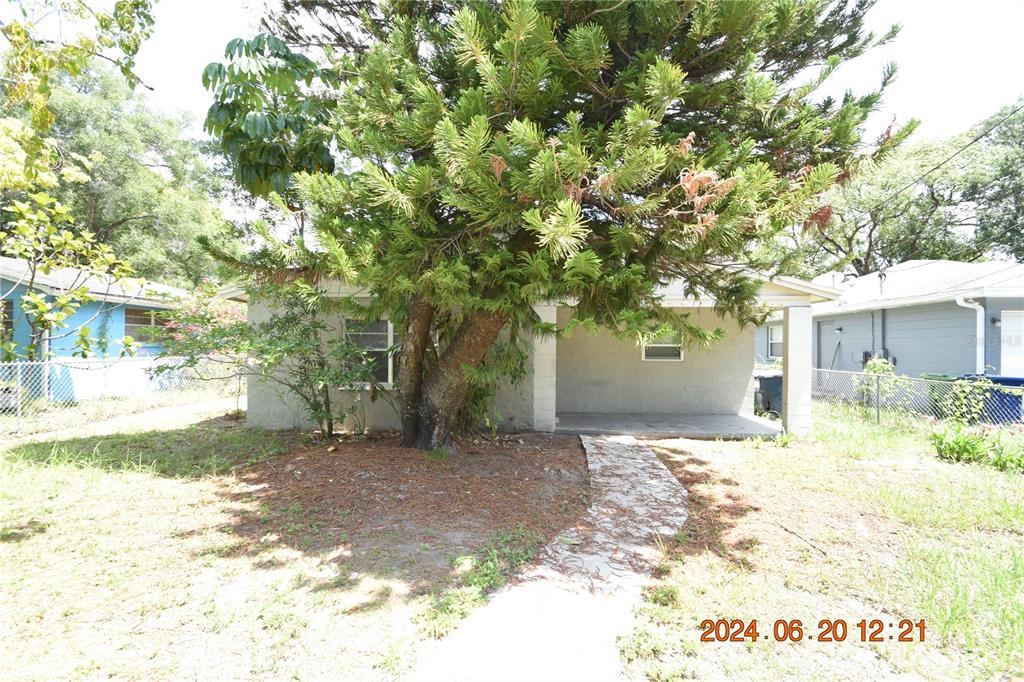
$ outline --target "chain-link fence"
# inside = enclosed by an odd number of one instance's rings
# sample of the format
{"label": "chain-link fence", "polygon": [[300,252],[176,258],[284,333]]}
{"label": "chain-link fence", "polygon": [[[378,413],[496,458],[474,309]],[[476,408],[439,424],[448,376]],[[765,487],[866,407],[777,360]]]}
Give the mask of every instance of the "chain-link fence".
{"label": "chain-link fence", "polygon": [[72,436],[85,427],[167,408],[192,408],[231,398],[239,401],[245,390],[244,377],[230,364],[208,359],[196,366],[186,366],[179,358],[59,359],[37,362],[0,363],[0,439],[52,432]]}
{"label": "chain-link fence", "polygon": [[984,377],[946,380],[920,379],[897,375],[814,369],[812,387],[814,400],[860,406],[877,424],[893,418],[904,418],[909,415],[955,420],[970,424],[1021,425],[1024,421],[1024,386],[996,383]]}

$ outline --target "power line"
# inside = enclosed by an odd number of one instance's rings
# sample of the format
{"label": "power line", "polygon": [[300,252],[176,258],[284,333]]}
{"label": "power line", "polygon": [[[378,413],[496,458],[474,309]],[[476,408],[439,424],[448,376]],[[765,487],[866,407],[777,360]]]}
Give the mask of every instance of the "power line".
{"label": "power line", "polygon": [[890,200],[896,196],[913,187],[926,177],[944,166],[972,146],[987,136],[1017,113],[1024,110],[1024,104],[1021,104],[1000,120],[965,144],[943,160],[917,177],[906,185],[896,190],[888,195],[874,206],[869,212],[872,212],[882,207]]}
{"label": "power line", "polygon": [[[905,185],[888,195],[869,210],[870,214],[881,208],[892,199],[918,184],[928,176],[943,167],[966,150],[987,136],[1016,114],[1024,109],[1024,103],[1022,103],[986,130],[976,136],[947,157]],[[877,243],[880,253],[884,242],[883,234],[879,232]],[[884,278],[887,268],[884,263],[879,268],[880,275]]]}

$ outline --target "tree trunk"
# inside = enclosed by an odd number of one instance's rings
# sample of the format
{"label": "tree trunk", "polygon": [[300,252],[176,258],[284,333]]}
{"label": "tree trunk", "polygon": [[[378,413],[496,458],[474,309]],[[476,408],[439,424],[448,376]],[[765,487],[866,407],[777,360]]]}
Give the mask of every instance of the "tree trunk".
{"label": "tree trunk", "polygon": [[419,435],[420,413],[420,403],[422,396],[424,361],[426,350],[430,341],[431,325],[434,311],[430,303],[420,296],[413,300],[407,313],[405,329],[398,358],[398,381],[403,447],[415,447]]}
{"label": "tree trunk", "polygon": [[449,446],[451,424],[463,402],[469,387],[464,368],[478,367],[508,321],[502,313],[481,311],[473,314],[461,324],[454,338],[424,383],[419,408],[419,425],[416,447],[427,450]]}

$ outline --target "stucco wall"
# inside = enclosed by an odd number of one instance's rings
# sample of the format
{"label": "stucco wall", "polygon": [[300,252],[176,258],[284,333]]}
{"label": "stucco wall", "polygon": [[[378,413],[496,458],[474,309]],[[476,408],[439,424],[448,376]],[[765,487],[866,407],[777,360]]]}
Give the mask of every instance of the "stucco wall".
{"label": "stucco wall", "polygon": [[[271,380],[250,375],[247,388],[247,425],[256,428],[275,430],[307,429],[313,426],[300,400],[284,387]],[[334,388],[331,392],[332,401],[338,406],[337,412],[341,412],[354,404],[358,405],[357,419],[374,430],[396,429],[400,427],[400,420],[395,409],[383,398],[371,401],[369,391],[342,391]],[[265,321],[271,313],[265,304],[256,303],[248,305],[247,316],[250,322]],[[325,334],[325,338],[337,338],[341,333],[340,317],[336,322],[328,319],[324,322],[332,330]]]}
{"label": "stucco wall", "polygon": [[[753,346],[755,329],[751,326],[742,329],[732,320],[720,318],[708,309],[691,309],[694,322],[710,328],[722,326],[726,333],[725,339],[706,348],[686,348],[683,362],[642,360],[640,347],[630,341],[617,339],[603,328],[594,334],[578,327],[570,336],[559,339],[557,347],[557,412],[715,414],[734,414],[744,411],[754,362]],[[569,311],[561,308],[558,317],[560,327],[568,322]]]}
{"label": "stucco wall", "polygon": [[[301,403],[289,390],[270,380],[250,376],[248,380],[248,397],[247,424],[252,427],[275,430],[307,429],[313,426]],[[505,431],[529,430],[532,426],[532,383],[528,377],[517,385],[503,385],[496,396],[490,417],[498,429]],[[372,401],[369,391],[347,391],[333,389],[331,398],[340,412],[355,404],[357,405],[357,421],[372,431],[400,429],[401,423],[397,410],[384,396]],[[248,305],[248,319],[253,322],[265,321],[270,313],[266,306],[261,304]],[[337,338],[341,328],[340,320],[324,320],[331,329],[326,338]]]}

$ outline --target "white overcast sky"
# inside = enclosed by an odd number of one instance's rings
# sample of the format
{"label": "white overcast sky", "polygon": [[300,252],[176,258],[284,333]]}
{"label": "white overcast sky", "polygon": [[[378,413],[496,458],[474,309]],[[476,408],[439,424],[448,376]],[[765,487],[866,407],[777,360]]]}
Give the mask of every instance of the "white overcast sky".
{"label": "white overcast sky", "polygon": [[[863,93],[876,86],[884,63],[891,60],[899,63],[899,78],[888,90],[884,108],[870,121],[867,133],[873,137],[894,117],[901,122],[916,117],[923,121],[915,139],[945,136],[960,132],[1024,94],[1024,0],[973,0],[969,3],[946,0],[879,0],[868,19],[879,35],[895,22],[904,26],[900,37],[888,46],[877,49],[843,67],[830,80],[826,91],[838,95],[848,88]],[[139,54],[139,74],[156,90],[148,96],[154,106],[169,112],[188,111],[199,129],[210,99],[200,84],[200,74],[208,62],[222,59],[224,44],[233,37],[252,35],[264,0],[162,0],[157,3],[155,33]]]}

